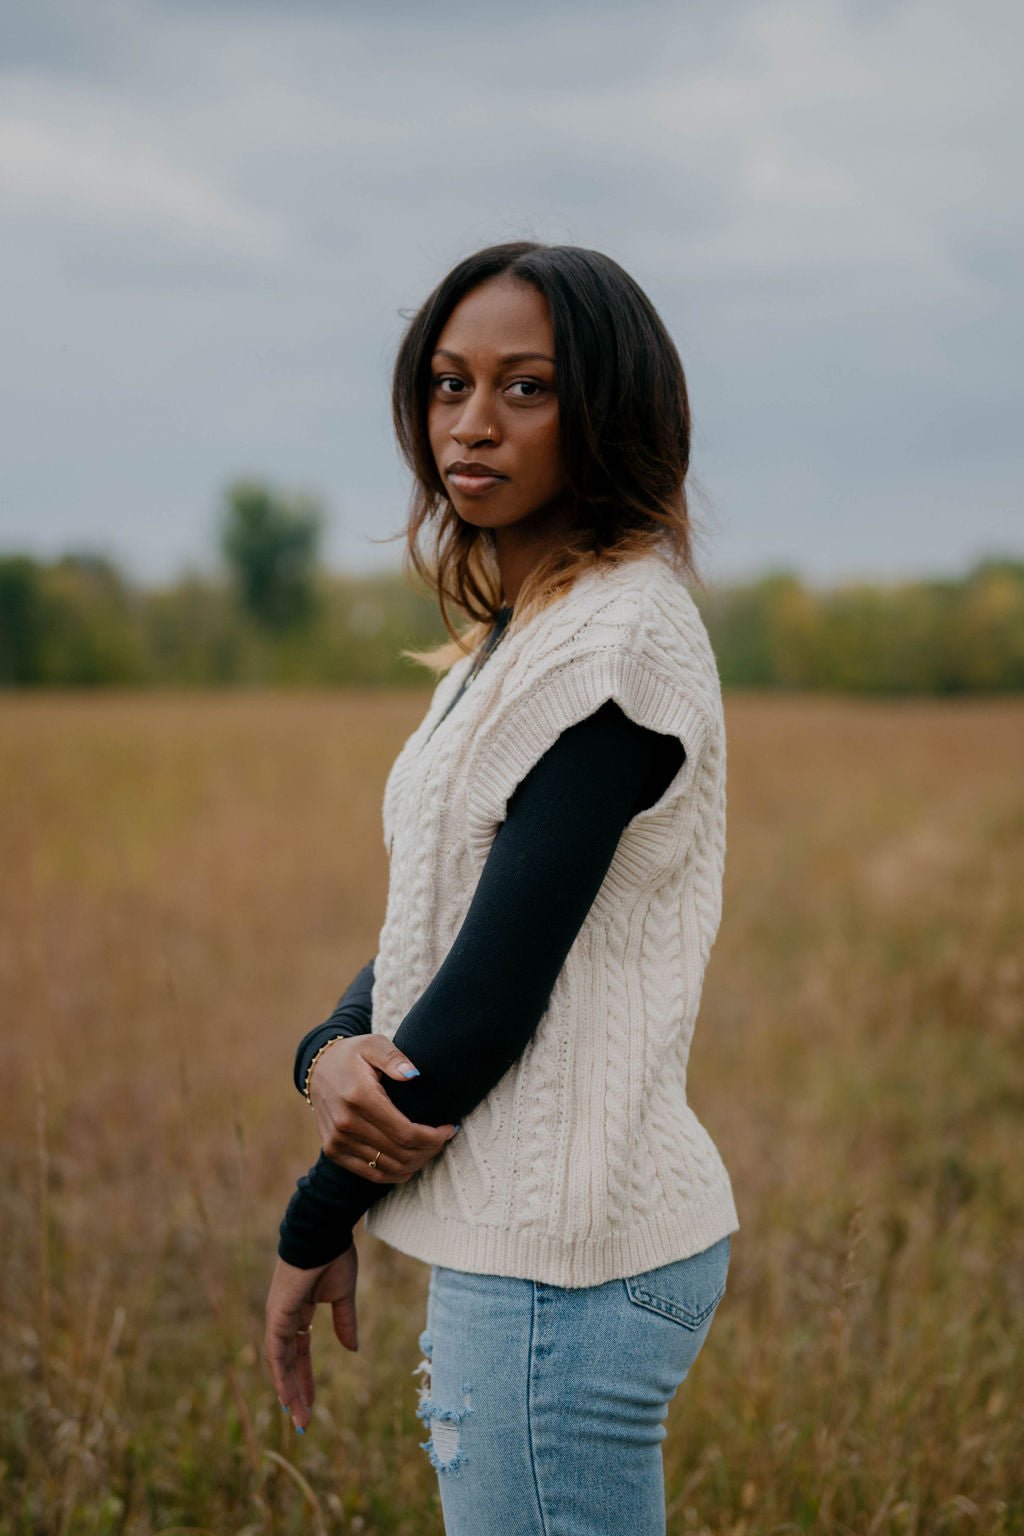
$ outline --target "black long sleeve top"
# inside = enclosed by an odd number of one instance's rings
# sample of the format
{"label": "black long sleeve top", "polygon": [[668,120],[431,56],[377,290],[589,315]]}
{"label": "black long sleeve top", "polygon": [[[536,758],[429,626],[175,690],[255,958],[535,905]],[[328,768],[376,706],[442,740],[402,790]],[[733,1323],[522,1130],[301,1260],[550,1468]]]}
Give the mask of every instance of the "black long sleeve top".
{"label": "black long sleeve top", "polygon": [[[567,954],[602,883],[628,820],[660,798],[684,761],[683,744],[631,721],[611,699],[590,716],[565,730],[517,786],[494,840],[463,923],[440,969],[401,1022],[393,1041],[419,1069],[420,1076],[408,1082],[380,1079],[392,1102],[413,1122],[436,1125],[458,1122],[477,1105],[516,1061],[538,1025]],[[358,1217],[394,1187],[355,1176],[321,1153],[315,1166],[299,1180],[280,1228],[279,1254],[286,1262],[305,1269],[323,1265],[349,1248]],[[304,1036],[295,1057],[294,1080],[301,1093],[314,1053],[332,1036],[368,1033],[372,1023],[373,960],[357,974],[329,1019]]]}

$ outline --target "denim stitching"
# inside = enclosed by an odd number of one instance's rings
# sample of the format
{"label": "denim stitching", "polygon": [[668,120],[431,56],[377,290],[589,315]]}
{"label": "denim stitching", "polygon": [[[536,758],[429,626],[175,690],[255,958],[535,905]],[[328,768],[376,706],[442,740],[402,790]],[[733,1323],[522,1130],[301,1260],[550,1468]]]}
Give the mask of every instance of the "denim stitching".
{"label": "denim stitching", "polygon": [[536,1316],[538,1297],[538,1285],[533,1281],[532,1290],[529,1339],[528,1337],[528,1373],[526,1399],[527,1421],[527,1431],[530,1448],[530,1455],[538,1512],[544,1536],[549,1536],[548,1525],[545,1514],[538,1480],[536,1455],[533,1436],[533,1419],[532,1408],[534,1377],[534,1344],[536,1329]]}
{"label": "denim stitching", "polygon": [[675,1304],[645,1290],[630,1279],[626,1279],[625,1283],[627,1294],[636,1305],[644,1307],[679,1323],[692,1330],[698,1330],[717,1307],[725,1293],[724,1283],[709,1304],[699,1313],[688,1312]]}

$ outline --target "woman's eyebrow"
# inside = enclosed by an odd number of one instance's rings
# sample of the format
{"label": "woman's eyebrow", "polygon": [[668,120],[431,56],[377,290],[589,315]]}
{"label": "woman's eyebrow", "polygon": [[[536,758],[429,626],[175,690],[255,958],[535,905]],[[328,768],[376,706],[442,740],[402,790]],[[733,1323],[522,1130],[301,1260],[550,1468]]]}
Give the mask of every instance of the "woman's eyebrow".
{"label": "woman's eyebrow", "polygon": [[[539,359],[554,364],[556,359],[546,354],[530,351],[526,351],[504,355],[498,361],[503,365],[513,364],[531,359]],[[455,361],[464,363],[465,359],[458,353],[445,349],[437,348],[433,355],[447,357]]]}

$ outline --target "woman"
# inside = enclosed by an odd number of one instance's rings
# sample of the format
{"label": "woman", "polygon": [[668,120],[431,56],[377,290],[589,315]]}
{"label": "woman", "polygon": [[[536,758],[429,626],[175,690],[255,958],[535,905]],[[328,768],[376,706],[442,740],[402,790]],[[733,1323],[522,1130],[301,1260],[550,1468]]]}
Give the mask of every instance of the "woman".
{"label": "woman", "polygon": [[[458,264],[411,321],[396,362],[393,402],[398,439],[417,480],[407,538],[412,565],[434,584],[452,643],[419,659],[447,672],[389,774],[382,809],[391,880],[379,948],[328,1019],[299,1046],[295,1081],[313,1106],[325,1151],[291,1198],[267,1308],[267,1353],[280,1399],[302,1432],[314,1394],[309,1335],[317,1302],[330,1304],[340,1343],[356,1348],[354,1222],[432,1265],[420,1402],[449,1536],[664,1533],[662,1443],[667,1405],[702,1344],[723,1291],[736,1215],[726,1169],[685,1099],[686,1064],[705,968],[720,916],[725,834],[725,739],[716,662],[684,578],[693,574],[686,496],[690,414],[679,356],[647,297],[617,264],[595,251],[525,242],[488,248]],[[450,601],[474,622],[460,640],[446,610]],[[432,564],[417,548],[423,526],[436,530]]]}

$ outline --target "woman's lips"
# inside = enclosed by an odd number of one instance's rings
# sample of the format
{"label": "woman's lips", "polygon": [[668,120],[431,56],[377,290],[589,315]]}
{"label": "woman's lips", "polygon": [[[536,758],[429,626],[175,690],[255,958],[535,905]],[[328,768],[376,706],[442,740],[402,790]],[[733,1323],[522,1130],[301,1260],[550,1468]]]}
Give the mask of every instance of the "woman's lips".
{"label": "woman's lips", "polygon": [[491,474],[456,472],[449,472],[448,478],[452,484],[464,494],[472,496],[483,494],[498,485],[505,482],[507,477]]}

